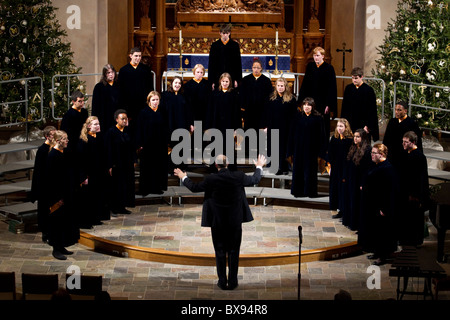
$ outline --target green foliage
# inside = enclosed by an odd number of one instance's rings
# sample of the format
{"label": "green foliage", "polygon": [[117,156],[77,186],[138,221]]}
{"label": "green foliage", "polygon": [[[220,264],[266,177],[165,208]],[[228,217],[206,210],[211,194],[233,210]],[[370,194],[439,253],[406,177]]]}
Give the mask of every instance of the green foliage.
{"label": "green foliage", "polygon": [[[0,81],[27,79],[35,77],[39,78],[31,80],[14,81],[0,84],[0,101],[1,105],[0,124],[30,121],[51,120],[53,116],[59,119],[68,108],[67,81],[70,81],[71,90],[83,88],[83,83],[75,77],[67,78],[68,77],[55,78],[54,111],[52,107],[52,79],[53,75],[78,74],[81,69],[76,67],[73,62],[73,55],[70,44],[66,41],[67,33],[60,25],[56,18],[55,9],[50,0],[1,0],[0,5]],[[26,110],[25,101],[28,101],[28,110]],[[41,92],[41,82],[42,78],[43,92]],[[41,113],[41,101],[44,107]]]}
{"label": "green foliage", "polygon": [[[450,113],[439,109],[449,110],[449,82],[450,66],[449,55],[450,51],[449,32],[449,2],[445,0],[399,0],[396,11],[397,15],[395,20],[388,24],[384,44],[378,48],[381,58],[376,61],[376,70],[371,71],[375,76],[384,80],[386,85],[385,103],[387,116],[391,117],[393,113],[394,99],[394,83],[396,83],[395,94],[397,100],[411,101],[411,114],[418,122],[421,127],[436,130],[450,130]],[[397,82],[397,80],[416,83],[413,85]],[[378,91],[382,90],[378,86]]]}

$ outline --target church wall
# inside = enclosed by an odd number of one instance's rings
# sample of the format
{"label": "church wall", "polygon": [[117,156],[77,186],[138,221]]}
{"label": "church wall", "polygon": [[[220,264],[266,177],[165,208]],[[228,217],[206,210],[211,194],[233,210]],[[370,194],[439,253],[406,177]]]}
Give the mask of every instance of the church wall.
{"label": "church wall", "polygon": [[[101,73],[103,66],[108,63],[113,64],[117,70],[127,62],[128,42],[128,17],[127,13],[128,7],[127,1],[119,0],[93,0],[89,1],[81,0],[53,0],[52,2],[56,9],[56,16],[62,28],[66,30],[68,35],[67,39],[71,44],[72,51],[74,52],[74,61],[75,65],[82,68],[81,72],[84,74]],[[93,86],[99,81],[99,77],[89,76],[84,76],[79,79],[86,81],[86,94],[92,94]]]}

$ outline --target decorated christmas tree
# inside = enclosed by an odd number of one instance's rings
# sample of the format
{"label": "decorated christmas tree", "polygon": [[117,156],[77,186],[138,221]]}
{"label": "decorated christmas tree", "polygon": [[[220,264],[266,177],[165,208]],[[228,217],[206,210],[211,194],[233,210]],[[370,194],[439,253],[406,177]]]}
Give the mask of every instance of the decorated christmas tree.
{"label": "decorated christmas tree", "polygon": [[[66,40],[67,33],[61,27],[56,18],[55,9],[50,0],[1,0],[0,5],[0,82],[0,101],[1,105],[0,123],[20,123],[26,120],[35,121],[42,119],[46,121],[61,117],[68,108],[69,95],[67,91],[69,80],[71,91],[83,88],[83,83],[75,77],[59,77],[55,78],[52,86],[52,76],[57,75],[76,74],[81,72],[73,63],[73,55],[70,44]],[[43,105],[43,115],[41,111],[41,101]],[[41,82],[44,86],[41,91]],[[24,101],[28,101],[28,107]],[[54,102],[52,103],[52,93]]]}
{"label": "decorated christmas tree", "polygon": [[[372,71],[375,76],[384,80],[386,85],[385,100],[385,114],[388,118],[393,116],[394,99],[411,102],[411,116],[415,118],[421,127],[426,129],[446,131],[450,129],[449,86],[450,63],[449,58],[450,49],[449,34],[449,0],[399,0],[396,11],[397,15],[395,21],[388,23],[384,44],[378,48],[381,58],[376,61],[376,70]],[[403,82],[412,82],[412,85]]]}

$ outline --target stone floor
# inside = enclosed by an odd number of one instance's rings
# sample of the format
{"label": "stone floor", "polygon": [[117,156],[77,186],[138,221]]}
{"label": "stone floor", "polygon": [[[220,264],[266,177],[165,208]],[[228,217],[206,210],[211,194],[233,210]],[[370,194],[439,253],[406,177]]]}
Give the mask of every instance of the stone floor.
{"label": "stone floor", "polygon": [[[240,267],[239,272],[239,287],[233,291],[223,291],[216,287],[217,278],[214,267],[205,267],[177,265],[123,258],[98,253],[80,244],[69,247],[75,253],[65,261],[55,260],[51,254],[51,247],[41,241],[41,233],[28,233],[16,234],[9,231],[7,221],[0,221],[0,271],[16,271],[17,291],[21,291],[21,273],[56,273],[60,275],[60,285],[63,286],[67,267],[77,266],[83,274],[101,274],[104,278],[103,287],[113,299],[140,301],[221,301],[283,301],[287,303],[297,300],[298,264],[262,267]],[[199,227],[199,214],[202,208],[198,205],[169,206],[165,205],[150,205],[133,208],[132,215],[116,217],[93,229],[83,231],[114,240],[141,246],[161,247],[188,252],[212,252],[211,240],[208,229]],[[245,225],[242,253],[298,251],[298,224],[304,225],[304,242],[302,248],[315,248],[345,243],[356,239],[355,233],[342,226],[338,219],[330,219],[332,212],[326,210],[306,209],[287,207],[251,206],[256,220]],[[369,277],[368,268],[372,263],[364,254],[337,260],[309,262],[301,264],[301,301],[317,301],[333,300],[336,293],[341,289],[347,290],[355,301],[384,301],[396,298],[397,279],[389,276],[389,264],[380,267],[380,289],[368,289],[367,282]],[[434,257],[436,250],[436,230],[430,225],[430,234],[422,247]],[[423,289],[423,281],[415,279],[412,284],[418,291]],[[450,300],[450,291],[445,291],[439,294],[439,300]],[[442,267],[450,274],[450,263],[441,263]],[[421,300],[416,296],[405,296],[404,300]],[[445,252],[449,252],[447,239]]]}

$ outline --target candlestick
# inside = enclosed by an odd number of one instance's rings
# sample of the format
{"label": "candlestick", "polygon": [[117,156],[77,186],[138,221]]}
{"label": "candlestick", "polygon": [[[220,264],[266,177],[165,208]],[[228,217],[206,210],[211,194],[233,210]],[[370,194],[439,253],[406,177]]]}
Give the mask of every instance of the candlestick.
{"label": "candlestick", "polygon": [[276,52],[275,61],[275,67],[274,74],[277,75],[281,73],[281,72],[278,71],[278,44],[276,44],[275,47],[275,54]]}

